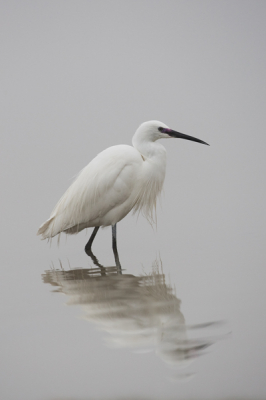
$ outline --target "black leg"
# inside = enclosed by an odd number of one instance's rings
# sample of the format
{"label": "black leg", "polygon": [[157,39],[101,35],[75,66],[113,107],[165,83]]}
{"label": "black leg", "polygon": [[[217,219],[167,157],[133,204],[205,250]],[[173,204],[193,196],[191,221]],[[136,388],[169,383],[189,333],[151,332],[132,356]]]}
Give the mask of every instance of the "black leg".
{"label": "black leg", "polygon": [[95,227],[89,240],[85,247],[85,251],[87,255],[91,258],[94,264],[99,267],[101,271],[101,275],[106,275],[105,270],[105,269],[99,262],[97,258],[93,253],[91,249],[92,244],[95,237],[99,229],[99,227]]}
{"label": "black leg", "polygon": [[95,227],[90,238],[85,247],[85,251],[88,256],[91,256],[92,250],[91,252],[91,247],[95,237],[99,229],[99,225],[98,227]]}
{"label": "black leg", "polygon": [[116,231],[116,224],[114,225],[112,225],[112,246],[115,259],[116,265],[116,266],[118,269],[119,273],[122,273],[122,270],[121,265],[119,259],[117,248],[117,243],[116,236],[117,238]]}

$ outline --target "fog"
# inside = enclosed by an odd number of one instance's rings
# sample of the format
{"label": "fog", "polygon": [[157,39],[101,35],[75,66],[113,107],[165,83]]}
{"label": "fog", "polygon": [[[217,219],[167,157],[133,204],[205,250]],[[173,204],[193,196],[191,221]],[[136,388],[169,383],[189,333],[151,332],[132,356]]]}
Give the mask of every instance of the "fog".
{"label": "fog", "polygon": [[[56,1],[1,1],[0,7],[1,85],[1,236],[2,250],[0,255],[1,285],[1,349],[0,398],[11,400],[76,399],[219,399],[230,398],[261,399],[266,397],[265,372],[266,345],[265,297],[265,128],[266,6],[264,1]],[[102,150],[116,144],[131,144],[131,138],[141,123],[153,119],[162,121],[173,129],[206,141],[211,147],[183,140],[161,140],[167,151],[167,169],[163,196],[157,210],[157,227],[153,227],[142,217],[129,215],[118,224],[118,250],[123,272],[120,276],[115,269],[111,243],[111,228],[101,229],[93,244],[93,251],[105,269],[97,268],[83,250],[92,229],[67,238],[64,234],[58,247],[56,237],[50,245],[36,236],[36,232],[79,171]]]}

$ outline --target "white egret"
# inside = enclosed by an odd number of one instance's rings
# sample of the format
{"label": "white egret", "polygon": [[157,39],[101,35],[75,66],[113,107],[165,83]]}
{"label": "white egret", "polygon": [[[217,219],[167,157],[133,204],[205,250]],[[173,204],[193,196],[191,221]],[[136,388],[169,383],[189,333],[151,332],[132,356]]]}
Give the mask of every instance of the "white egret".
{"label": "white egret", "polygon": [[42,239],[51,238],[63,232],[67,234],[75,234],[88,227],[95,227],[84,251],[91,256],[91,246],[100,226],[112,226],[112,242],[116,263],[119,265],[116,241],[116,224],[126,216],[132,209],[136,212],[140,210],[149,221],[153,220],[153,214],[156,204],[156,200],[162,189],[165,176],[166,162],[166,150],[157,140],[163,138],[181,138],[208,145],[199,139],[174,131],[160,121],[149,121],[140,125],[133,137],[132,141],[133,147],[128,145],[119,145],[110,147],[98,154],[79,174],[76,179],[58,202],[50,217],[39,229],[37,234],[42,235]]}

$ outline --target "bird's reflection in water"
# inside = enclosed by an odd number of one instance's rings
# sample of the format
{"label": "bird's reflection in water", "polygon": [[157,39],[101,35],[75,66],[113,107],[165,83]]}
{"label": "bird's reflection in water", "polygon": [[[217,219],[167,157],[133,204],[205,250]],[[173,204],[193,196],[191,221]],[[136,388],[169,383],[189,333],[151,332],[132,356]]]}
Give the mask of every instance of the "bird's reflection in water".
{"label": "bird's reflection in water", "polygon": [[120,347],[129,347],[139,351],[148,351],[154,349],[159,357],[169,365],[173,367],[177,367],[179,372],[172,378],[183,379],[190,378],[194,373],[180,373],[179,368],[187,365],[198,356],[203,354],[204,350],[220,338],[217,333],[210,337],[209,328],[215,328],[220,325],[216,322],[199,325],[186,326],[184,317],[180,309],[181,301],[177,298],[171,285],[166,283],[161,262],[155,261],[149,274],[140,276],[122,273],[118,267],[100,267],[89,269],[51,270],[47,271],[42,275],[44,283],[48,283],[59,288],[55,291],[69,296],[68,305],[81,305],[84,312],[83,318],[94,323],[104,331],[109,333],[108,343],[113,346]]}

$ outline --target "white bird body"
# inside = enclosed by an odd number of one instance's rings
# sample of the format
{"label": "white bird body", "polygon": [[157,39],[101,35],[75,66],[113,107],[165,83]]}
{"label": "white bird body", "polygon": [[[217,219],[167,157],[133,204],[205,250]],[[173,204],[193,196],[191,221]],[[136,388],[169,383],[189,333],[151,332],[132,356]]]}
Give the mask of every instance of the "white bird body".
{"label": "white bird body", "polygon": [[121,145],[111,147],[98,154],[79,174],[76,179],[58,202],[49,219],[39,228],[38,233],[42,235],[42,239],[51,238],[60,233],[75,234],[88,227],[94,227],[93,233],[85,247],[85,251],[93,260],[94,264],[99,265],[98,261],[91,251],[91,246],[100,226],[107,226],[112,225],[112,245],[117,267],[121,272],[121,266],[117,250],[116,239],[116,223],[125,217],[132,209],[136,212],[142,212],[150,222],[154,222],[153,213],[156,208],[156,201],[162,189],[165,176],[166,162],[166,150],[157,140],[163,138],[181,138],[207,144],[199,139],[174,131],[161,122],[157,121],[149,121],[140,125],[133,137],[132,142],[133,146]]}
{"label": "white bird body", "polygon": [[91,227],[114,225],[126,216],[132,209],[142,212],[149,221],[153,221],[153,212],[156,206],[156,200],[162,189],[165,176],[166,162],[166,149],[159,143],[155,141],[160,138],[169,136],[161,133],[157,130],[158,134],[154,136],[154,126],[168,128],[165,124],[157,121],[151,121],[141,125],[135,134],[132,141],[134,147],[127,145],[119,145],[108,148],[97,155],[79,174],[76,179],[58,202],[49,219],[40,228],[37,234],[41,234],[43,239],[53,237],[62,232],[69,234],[75,234],[86,228]]}

